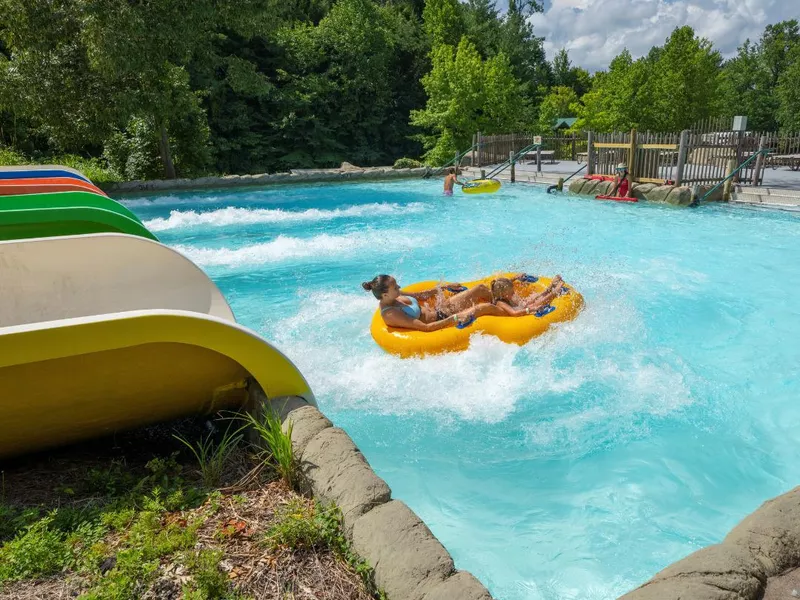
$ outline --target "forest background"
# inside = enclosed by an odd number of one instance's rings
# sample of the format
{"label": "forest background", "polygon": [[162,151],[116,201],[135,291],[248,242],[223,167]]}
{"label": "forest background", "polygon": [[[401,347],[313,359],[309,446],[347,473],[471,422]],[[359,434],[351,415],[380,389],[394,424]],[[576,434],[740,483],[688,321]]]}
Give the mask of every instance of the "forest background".
{"label": "forest background", "polygon": [[528,17],[543,9],[535,0],[512,0],[502,12],[490,0],[67,0],[0,0],[0,164],[55,161],[80,165],[98,181],[284,171],[291,168],[334,167],[345,161],[364,166],[391,164],[401,157],[419,158],[429,164],[439,165],[470,146],[474,133],[551,133],[556,117],[576,117],[574,131],[679,131],[709,117],[748,115],[750,129],[762,131],[800,131],[800,32],[796,19],[767,26],[759,40],[746,41],[729,60],[689,27],[676,28],[663,44],[636,60],[625,50],[595,74],[572,64],[564,49],[549,61]]}

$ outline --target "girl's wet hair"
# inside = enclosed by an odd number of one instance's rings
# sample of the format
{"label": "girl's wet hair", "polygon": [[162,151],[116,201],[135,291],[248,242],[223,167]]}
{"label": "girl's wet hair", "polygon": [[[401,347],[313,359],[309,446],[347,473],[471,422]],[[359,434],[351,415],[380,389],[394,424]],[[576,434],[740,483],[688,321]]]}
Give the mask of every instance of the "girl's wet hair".
{"label": "girl's wet hair", "polygon": [[510,279],[503,277],[492,280],[490,287],[493,296],[497,297],[500,289],[510,287],[513,289],[513,283]]}
{"label": "girl's wet hair", "polygon": [[376,298],[380,300],[383,294],[388,290],[390,282],[393,278],[389,275],[385,274],[378,275],[369,282],[363,282],[362,286],[364,290],[371,291]]}

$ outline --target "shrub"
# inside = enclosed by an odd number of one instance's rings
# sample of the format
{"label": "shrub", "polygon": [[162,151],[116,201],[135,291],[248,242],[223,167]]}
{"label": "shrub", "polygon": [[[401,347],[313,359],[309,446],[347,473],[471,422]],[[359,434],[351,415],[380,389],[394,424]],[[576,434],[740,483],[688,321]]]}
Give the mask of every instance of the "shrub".
{"label": "shrub", "polygon": [[426,166],[418,160],[404,157],[396,160],[393,166],[394,169],[411,168],[420,168]]}

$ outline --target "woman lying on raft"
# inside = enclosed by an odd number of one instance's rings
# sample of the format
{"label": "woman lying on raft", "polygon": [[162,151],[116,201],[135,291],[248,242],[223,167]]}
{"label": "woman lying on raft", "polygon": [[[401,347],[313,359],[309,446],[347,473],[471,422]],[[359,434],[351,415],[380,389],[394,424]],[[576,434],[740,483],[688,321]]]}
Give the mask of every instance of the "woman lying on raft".
{"label": "woman lying on raft", "polygon": [[[527,277],[523,272],[511,278],[500,278],[491,282],[492,289],[482,284],[467,289],[456,283],[445,284],[426,291],[414,293],[402,293],[394,277],[387,275],[378,275],[372,281],[361,283],[364,289],[372,292],[380,302],[381,315],[387,326],[431,332],[453,326],[464,328],[481,316],[521,316],[532,313],[549,303],[562,290],[563,282],[558,275],[545,292],[523,300],[515,297],[512,280],[523,280]],[[418,301],[441,295],[444,290],[458,292],[448,298],[441,298],[436,308],[421,306]]]}

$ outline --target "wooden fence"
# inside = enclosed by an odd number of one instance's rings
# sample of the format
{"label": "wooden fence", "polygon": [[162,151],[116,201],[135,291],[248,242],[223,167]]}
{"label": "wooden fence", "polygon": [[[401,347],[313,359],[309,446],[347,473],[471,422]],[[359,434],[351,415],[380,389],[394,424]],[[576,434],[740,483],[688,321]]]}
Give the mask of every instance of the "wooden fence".
{"label": "wooden fence", "polygon": [[[474,161],[470,159],[471,164],[478,166],[497,164],[508,160],[511,153],[515,154],[534,143],[535,134],[518,133],[487,136],[476,135],[474,144],[476,148]],[[541,136],[541,149],[545,154],[546,160],[566,160],[577,161],[587,153],[588,136],[584,133],[580,134]],[[532,157],[536,152],[531,152]]]}
{"label": "wooden fence", "polygon": [[[678,185],[714,185],[728,176],[740,165],[760,150],[771,150],[770,154],[753,159],[734,176],[734,181],[745,185],[761,185],[765,168],[789,167],[793,170],[800,170],[800,134],[786,134],[722,130],[711,131],[714,127],[731,122],[721,119],[704,121],[695,128],[678,133],[630,132],[572,134],[540,137],[542,161],[565,161],[588,162],[587,174],[614,175],[617,164],[625,162],[634,181],[660,183],[669,182]],[[510,153],[517,153],[534,142],[534,134],[512,134],[485,136],[477,133],[475,148],[469,158],[470,164],[480,166],[499,164],[509,159]],[[521,162],[536,155],[532,150],[529,156],[519,158]]]}

